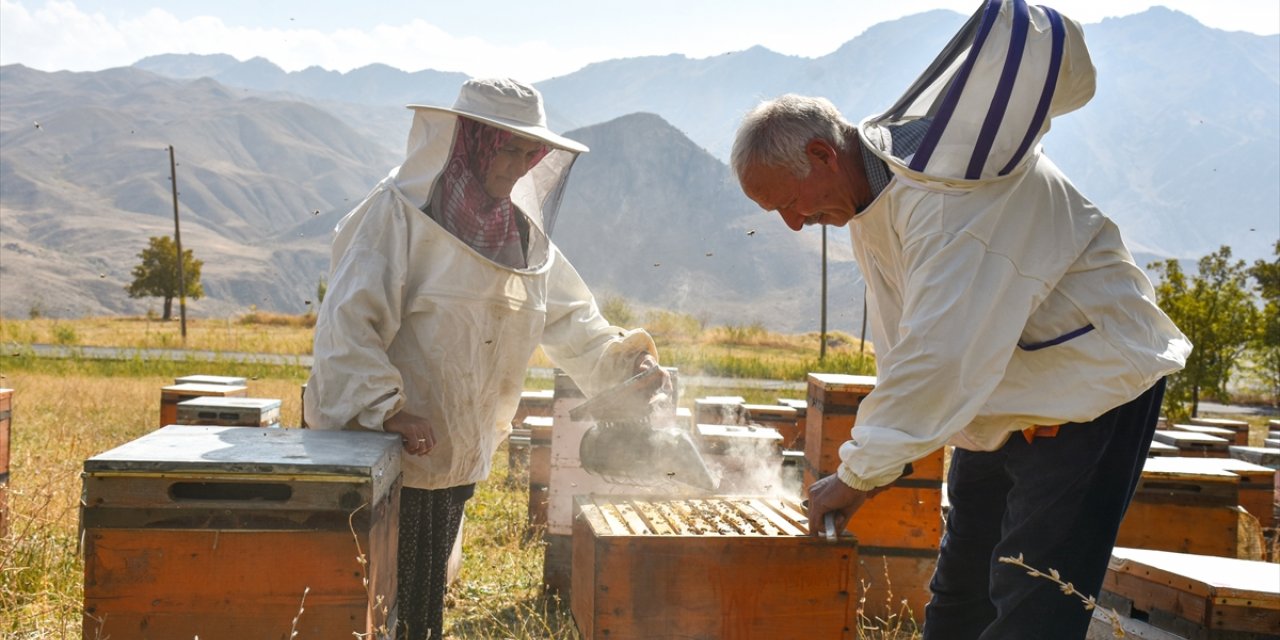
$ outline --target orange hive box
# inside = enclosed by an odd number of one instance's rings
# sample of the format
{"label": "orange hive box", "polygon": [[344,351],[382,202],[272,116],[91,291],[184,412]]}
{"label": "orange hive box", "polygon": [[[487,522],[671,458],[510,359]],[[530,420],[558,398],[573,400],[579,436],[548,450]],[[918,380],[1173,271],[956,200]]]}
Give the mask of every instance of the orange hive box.
{"label": "orange hive box", "polygon": [[1249,437],[1250,427],[1248,422],[1239,420],[1218,418],[1205,418],[1193,417],[1188,420],[1192,425],[1216,427],[1226,429],[1233,433],[1232,440],[1232,444],[1240,446],[1247,446]]}
{"label": "orange hive box", "polygon": [[516,428],[521,427],[525,419],[530,416],[541,417],[550,417],[552,413],[552,407],[554,396],[554,389],[546,390],[527,390],[522,392],[516,413],[512,420],[512,426]]}
{"label": "orange hive box", "polygon": [[162,387],[161,391],[160,412],[160,421],[159,426],[163,427],[169,425],[177,424],[177,405],[184,400],[200,397],[247,397],[247,387],[240,385],[229,385],[194,383],[184,383]]}
{"label": "orange hive box", "polygon": [[584,639],[645,640],[656,638],[715,638],[719,640],[855,639],[856,633],[857,545],[849,535],[830,542],[807,535],[807,519],[798,503],[765,498],[678,499],[577,496],[573,536],[571,610]]}
{"label": "orange hive box", "polygon": [[213,397],[203,396],[179,402],[177,406],[177,424],[186,425],[220,426],[237,426],[267,428],[279,428],[281,403],[280,399],[236,397]]}
{"label": "orange hive box", "polygon": [[529,528],[545,527],[547,520],[548,492],[551,473],[551,456],[553,419],[551,417],[531,416],[526,418],[523,423],[529,434],[529,468],[528,473],[529,485],[528,518]]}
{"label": "orange hive box", "polygon": [[1114,608],[1123,616],[1144,620],[1152,626],[1175,633],[1177,637],[1204,640],[1259,640],[1276,638],[1280,627],[1280,564],[1152,550],[1118,547],[1113,550],[1100,599],[1103,605]]}
{"label": "orange hive box", "polygon": [[83,638],[240,640],[244,638],[285,637],[292,621],[305,608],[297,623],[298,637],[324,639],[361,637],[386,638],[378,629],[396,623],[396,566],[400,473],[399,440],[394,434],[362,432],[172,425],[84,461],[83,477],[84,603]]}
{"label": "orange hive box", "polygon": [[1159,430],[1154,431],[1154,441],[1164,443],[1178,448],[1181,456],[1215,457],[1228,457],[1228,448],[1231,444],[1231,440],[1211,435],[1181,430]]}
{"label": "orange hive box", "polygon": [[1120,528],[1116,544],[1120,546],[1234,558],[1237,553],[1238,532],[1238,512],[1240,476],[1221,469],[1185,467],[1182,458],[1147,458],[1140,481]]}
{"label": "orange hive box", "polygon": [[1273,527],[1273,500],[1275,489],[1275,471],[1267,467],[1231,458],[1179,458],[1163,463],[1159,468],[1171,471],[1181,471],[1190,474],[1219,471],[1223,471],[1234,474],[1240,478],[1238,486],[1238,504],[1259,521],[1262,527]]}
{"label": "orange hive box", "polygon": [[1247,424],[1242,438],[1240,432],[1234,429],[1211,425],[1198,424],[1193,421],[1191,424],[1174,424],[1170,426],[1170,430],[1204,434],[1221,438],[1228,441],[1228,446],[1242,446],[1247,444]]}
{"label": "orange hive box", "polygon": [[800,438],[803,430],[803,420],[795,408],[782,405],[744,404],[747,423],[776,429],[782,437],[781,445],[783,449],[793,449]]}
{"label": "orange hive box", "polygon": [[[942,529],[942,502],[943,450],[939,450],[913,463],[912,475],[902,477],[886,490],[867,501],[849,523],[848,530],[854,533],[859,543],[860,578],[868,617],[903,616],[900,603],[905,600],[912,616],[922,621],[924,609],[930,598],[928,584],[934,570]],[[839,446],[849,439],[861,400],[875,387],[875,377],[810,372],[805,445],[805,488],[820,478],[835,473],[840,463]]]}

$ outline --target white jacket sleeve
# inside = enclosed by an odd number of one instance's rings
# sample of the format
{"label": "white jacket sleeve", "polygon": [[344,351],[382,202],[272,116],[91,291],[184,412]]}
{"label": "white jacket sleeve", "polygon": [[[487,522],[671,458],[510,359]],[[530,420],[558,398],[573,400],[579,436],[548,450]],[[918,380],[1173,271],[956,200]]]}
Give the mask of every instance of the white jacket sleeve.
{"label": "white jacket sleeve", "polygon": [[877,386],[861,403],[851,441],[841,446],[839,477],[852,488],[866,490],[892,482],[900,473],[904,464],[933,452],[972,421],[1002,379],[1028,317],[1048,289],[1046,283],[1020,274],[1010,260],[967,233],[931,233],[904,247],[906,279],[901,322],[896,329],[899,339],[888,351],[878,354]]}
{"label": "white jacket sleeve", "polygon": [[404,400],[401,374],[388,359],[387,351],[400,326],[407,259],[407,233],[405,213],[391,192],[385,191],[345,221],[335,247],[335,257],[326,295],[320,309],[315,330],[314,363],[306,391],[306,414],[310,427],[335,429],[354,426],[382,431],[383,422],[402,407]]}
{"label": "white jacket sleeve", "polygon": [[635,361],[643,353],[657,354],[656,346],[648,333],[641,329],[628,330],[612,325],[600,314],[596,301],[576,270],[555,247],[548,285],[547,316],[542,342],[545,352],[556,365],[564,370],[584,392],[589,396],[622,382],[633,374]]}

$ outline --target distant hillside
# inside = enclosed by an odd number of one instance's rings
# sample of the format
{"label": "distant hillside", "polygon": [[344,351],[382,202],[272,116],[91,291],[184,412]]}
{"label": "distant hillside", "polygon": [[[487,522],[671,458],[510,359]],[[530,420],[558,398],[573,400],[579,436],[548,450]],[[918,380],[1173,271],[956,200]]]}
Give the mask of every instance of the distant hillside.
{"label": "distant hillside", "polygon": [[155,302],[129,300],[122,291],[149,236],[174,233],[168,145],[176,147],[183,245],[205,261],[204,282],[209,299],[195,304],[211,313],[227,313],[255,303],[264,308],[300,312],[320,277],[313,260],[300,270],[297,251],[324,258],[324,238],[282,237],[287,229],[316,214],[346,209],[395,163],[391,155],[327,113],[305,103],[267,100],[207,79],[179,82],[127,67],[94,73],[46,73],[15,65],[0,68],[5,100],[0,136],[3,161],[0,165],[0,274],[5,282],[0,308],[5,315],[23,315],[34,309],[61,315],[141,312]]}
{"label": "distant hillside", "polygon": [[[716,324],[746,324],[757,322],[794,332],[817,329],[821,287],[820,230],[792,233],[773,214],[764,212],[743,196],[728,168],[657,115],[635,114],[568,133],[593,149],[577,163],[552,237],[599,295],[611,293],[667,309],[690,313]],[[861,309],[861,288],[853,285],[857,277],[845,229],[832,229],[831,234],[831,297],[839,302],[840,328],[853,328],[849,313]]]}
{"label": "distant hillside", "polygon": [[[3,315],[139,313],[159,303],[126,299],[122,290],[148,236],[173,233],[167,145],[176,147],[184,243],[203,261],[207,299],[192,303],[195,313],[223,316],[255,305],[266,310],[302,311],[326,269],[333,224],[402,158],[412,102],[451,104],[463,76],[432,71],[408,73],[378,64],[341,74],[316,68],[290,73],[261,58],[242,62],[225,55],[163,55],[97,73],[40,72],[17,65],[1,67],[0,152],[0,310]],[[686,312],[717,322],[759,322],[782,331],[817,327],[821,232],[792,233],[744,198],[723,163],[738,121],[758,100],[787,92],[825,95],[855,120],[892,102],[965,19],[959,13],[932,11],[875,26],[826,56],[812,59],[781,55],[759,47],[698,60],[676,55],[606,61],[542,83],[551,124],[593,147],[578,162],[553,236],[596,291]],[[1119,223],[1144,265],[1159,257],[1199,258],[1226,244],[1242,259],[1271,258],[1280,220],[1280,38],[1210,30],[1179,12],[1158,8],[1084,27],[1099,75],[1098,94],[1086,108],[1055,121],[1044,146],[1087,196]],[[856,331],[861,312],[861,281],[850,259],[846,231],[830,229],[832,327]]]}
{"label": "distant hillside", "polygon": [[[1209,29],[1184,14],[1157,6],[1138,14],[1084,26],[1098,73],[1098,94],[1086,108],[1058,120],[1044,142],[1051,156],[1089,197],[1118,222],[1138,250],[1194,260],[1226,244],[1244,259],[1269,257],[1280,227],[1280,37]],[[739,117],[760,100],[788,92],[826,96],[854,121],[890,105],[966,19],[960,14],[938,9],[873,26],[828,55],[815,58],[786,56],[758,47],[701,59],[672,55],[613,60],[588,65],[579,71],[538,83],[548,100],[551,125],[560,130],[588,126],[638,112],[656,113],[717,158],[725,161]],[[230,85],[289,92],[327,102],[323,106],[378,141],[399,141],[400,117],[385,110],[417,99],[451,104],[460,76],[412,74],[376,66],[341,74],[313,69],[287,74],[262,59],[233,63],[222,56],[157,56],[137,64],[182,78],[208,75]]]}

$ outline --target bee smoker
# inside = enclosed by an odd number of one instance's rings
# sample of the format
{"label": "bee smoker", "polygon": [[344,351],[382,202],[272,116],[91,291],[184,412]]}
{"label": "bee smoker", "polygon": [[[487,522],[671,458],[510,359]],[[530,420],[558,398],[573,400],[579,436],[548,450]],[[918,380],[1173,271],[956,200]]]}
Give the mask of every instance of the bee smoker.
{"label": "bee smoker", "polygon": [[576,421],[594,420],[595,424],[586,431],[579,446],[579,456],[583,469],[614,484],[651,487],[684,485],[701,491],[715,491],[720,484],[709,469],[688,433],[675,425],[675,404],[665,392],[651,395],[647,392],[652,383],[651,377],[659,374],[659,369],[653,368],[602,392],[570,411],[570,418]]}

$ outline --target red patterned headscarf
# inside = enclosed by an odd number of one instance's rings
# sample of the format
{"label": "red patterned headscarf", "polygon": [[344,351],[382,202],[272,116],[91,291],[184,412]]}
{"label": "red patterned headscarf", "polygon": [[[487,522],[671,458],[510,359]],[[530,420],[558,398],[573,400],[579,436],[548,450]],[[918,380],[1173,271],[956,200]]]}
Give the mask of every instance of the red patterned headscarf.
{"label": "red patterned headscarf", "polygon": [[[509,197],[491,198],[484,188],[484,178],[500,149],[513,137],[513,133],[466,118],[459,117],[452,152],[440,179],[434,202],[437,208],[436,219],[451,233],[488,258],[508,264],[516,262],[511,256],[520,256],[518,267],[524,267],[519,229],[515,216],[519,215]],[[547,151],[546,147],[533,163],[540,161]]]}

